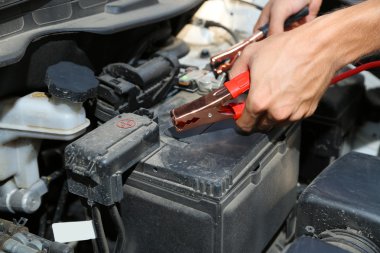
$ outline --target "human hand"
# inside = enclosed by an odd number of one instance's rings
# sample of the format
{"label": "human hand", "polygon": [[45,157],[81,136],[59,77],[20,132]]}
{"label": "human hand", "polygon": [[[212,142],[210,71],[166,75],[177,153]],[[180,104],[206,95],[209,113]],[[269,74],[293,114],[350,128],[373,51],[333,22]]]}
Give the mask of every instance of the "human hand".
{"label": "human hand", "polygon": [[262,130],[270,128],[277,123],[287,121],[296,121],[313,114],[317,106],[319,101],[327,88],[334,74],[340,66],[335,65],[334,53],[326,46],[322,38],[315,36],[315,30],[309,28],[307,24],[294,30],[284,33],[274,35],[260,42],[249,45],[243,52],[234,65],[230,72],[230,77],[232,78],[245,71],[250,70],[251,86],[246,102],[244,111],[237,124],[242,130],[248,132],[255,128]]}
{"label": "human hand", "polygon": [[296,13],[309,4],[309,15],[301,20],[293,23],[291,28],[296,27],[306,22],[313,20],[317,15],[321,5],[322,0],[270,0],[266,5],[263,10],[254,28],[256,32],[259,28],[268,23],[270,24],[269,31],[270,35],[282,32],[284,31],[284,24],[286,19],[290,16]]}

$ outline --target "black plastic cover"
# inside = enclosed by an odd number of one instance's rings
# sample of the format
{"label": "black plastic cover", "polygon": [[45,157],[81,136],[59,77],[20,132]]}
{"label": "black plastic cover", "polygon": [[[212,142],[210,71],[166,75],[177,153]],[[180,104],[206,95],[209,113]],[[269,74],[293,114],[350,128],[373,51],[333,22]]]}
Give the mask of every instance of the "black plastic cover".
{"label": "black plastic cover", "polygon": [[346,137],[350,132],[361,117],[360,112],[363,106],[364,94],[365,90],[364,85],[364,79],[362,75],[358,75],[345,80],[341,84],[330,87],[323,96],[314,115],[302,122],[301,154],[300,167],[300,181],[303,183],[309,183],[324,169],[333,161],[338,157],[341,156],[342,146]]}
{"label": "black plastic cover", "polygon": [[74,102],[83,102],[88,99],[96,96],[98,81],[95,76],[93,71],[87,67],[78,65],[74,63],[70,62],[61,62],[51,66],[47,70],[45,80],[49,90],[49,93],[56,97],[60,98]]}
{"label": "black plastic cover", "polygon": [[122,174],[159,146],[159,132],[157,124],[149,118],[132,114],[122,114],[109,121],[67,146],[65,150],[65,165],[68,176],[68,188],[71,193],[84,197],[91,201],[108,206],[113,204],[121,200],[123,195],[122,186]]}
{"label": "black plastic cover", "polygon": [[0,10],[8,8],[15,5],[24,3],[25,2],[29,0],[2,0],[0,3]]}
{"label": "black plastic cover", "polygon": [[370,89],[366,91],[366,110],[367,118],[372,121],[379,122],[380,120],[380,89],[379,87],[375,87],[377,88]]}
{"label": "black plastic cover", "polygon": [[321,240],[315,238],[309,237],[301,237],[294,241],[287,250],[286,250],[282,253],[348,253],[349,251],[344,250],[335,246],[329,244]]}
{"label": "black plastic cover", "polygon": [[380,242],[380,206],[379,202],[380,190],[379,184],[380,180],[380,158],[354,152],[346,155],[336,161],[320,174],[305,190],[300,197],[297,213],[297,232],[298,236],[309,233],[312,229],[314,234],[319,234],[327,230],[336,229],[345,229],[350,228],[361,232],[362,235],[370,239],[379,246]]}
{"label": "black plastic cover", "polygon": [[322,98],[315,113],[314,114],[311,119],[318,121],[318,120],[323,121],[327,123],[332,123],[337,124],[345,130],[350,128],[354,123],[354,121],[351,116],[349,112],[354,110],[356,108],[352,108],[352,104],[355,104],[357,100],[362,100],[365,91],[364,84],[364,76],[360,75],[357,75],[343,81],[339,84],[330,87],[326,92]]}
{"label": "black plastic cover", "polygon": [[0,46],[2,50],[0,54],[0,66],[2,67],[16,62],[20,60],[24,54],[27,47],[33,40],[51,34],[77,32],[85,32],[101,34],[111,34],[133,28],[139,27],[173,18],[193,9],[201,4],[203,0],[183,0],[179,1],[167,0],[89,0],[33,0],[7,9],[0,12]]}

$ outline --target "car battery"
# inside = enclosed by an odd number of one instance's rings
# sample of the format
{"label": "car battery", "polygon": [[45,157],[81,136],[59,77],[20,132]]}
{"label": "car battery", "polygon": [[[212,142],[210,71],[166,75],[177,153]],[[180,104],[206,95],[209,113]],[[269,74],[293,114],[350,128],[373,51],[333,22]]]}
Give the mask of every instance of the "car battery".
{"label": "car battery", "polygon": [[187,253],[202,252],[217,253],[262,252],[279,230],[296,203],[300,136],[298,124],[274,129],[269,134],[257,133],[242,135],[237,132],[233,120],[202,127],[179,134],[172,127],[169,112],[172,108],[196,98],[191,93],[181,92],[167,101],[156,110],[159,120],[161,144],[160,148],[140,162],[128,178],[124,186],[124,198],[121,203],[121,212],[126,231],[127,252],[147,252],[164,253],[176,252]]}

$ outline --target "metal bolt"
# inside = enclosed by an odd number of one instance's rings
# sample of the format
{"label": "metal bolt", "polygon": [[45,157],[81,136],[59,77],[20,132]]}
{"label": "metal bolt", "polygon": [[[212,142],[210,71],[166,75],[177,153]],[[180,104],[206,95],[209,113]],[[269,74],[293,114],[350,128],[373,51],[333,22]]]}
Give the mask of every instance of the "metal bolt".
{"label": "metal bolt", "polygon": [[315,231],[315,228],[312,226],[306,226],[305,229],[308,233],[312,233],[312,235]]}
{"label": "metal bolt", "polygon": [[212,116],[212,113],[208,113],[208,117],[211,118],[212,118],[213,114]]}

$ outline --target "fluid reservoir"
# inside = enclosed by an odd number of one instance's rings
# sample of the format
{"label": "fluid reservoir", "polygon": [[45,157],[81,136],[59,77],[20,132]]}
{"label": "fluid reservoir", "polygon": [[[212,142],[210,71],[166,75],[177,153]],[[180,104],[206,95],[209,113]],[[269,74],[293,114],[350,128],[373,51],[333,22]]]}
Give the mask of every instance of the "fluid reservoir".
{"label": "fluid reservoir", "polygon": [[[98,82],[91,70],[86,67],[69,62],[61,62],[48,68],[46,75],[46,82],[49,92],[34,92],[19,98],[12,98],[0,102],[0,193],[0,210],[13,211],[33,212],[38,209],[41,196],[48,190],[40,178],[37,160],[41,139],[70,140],[82,135],[90,123],[86,116],[82,103],[95,95]],[[11,204],[18,203],[15,198],[23,203],[34,203],[29,205]]]}

